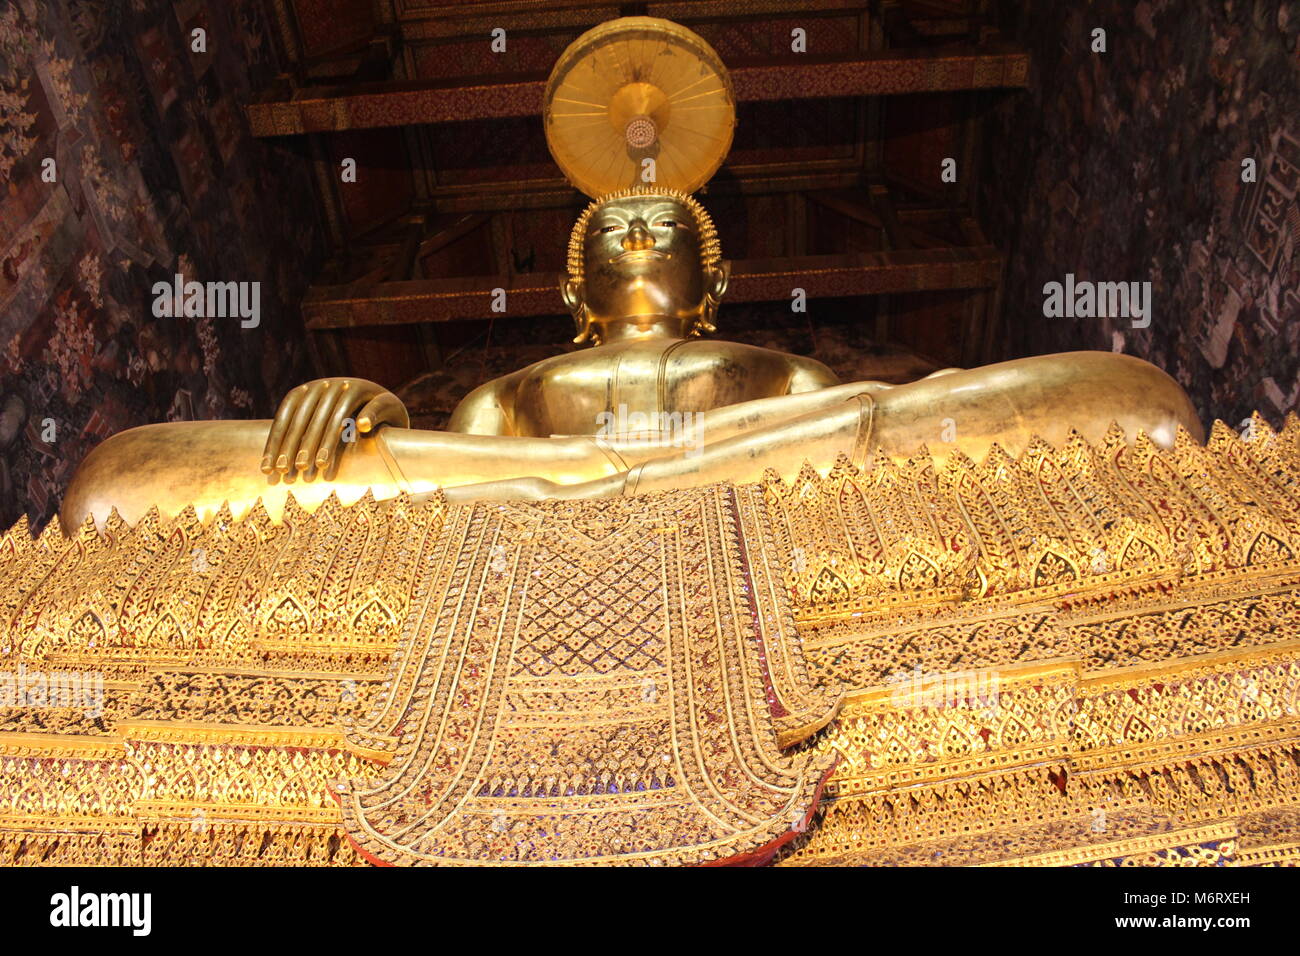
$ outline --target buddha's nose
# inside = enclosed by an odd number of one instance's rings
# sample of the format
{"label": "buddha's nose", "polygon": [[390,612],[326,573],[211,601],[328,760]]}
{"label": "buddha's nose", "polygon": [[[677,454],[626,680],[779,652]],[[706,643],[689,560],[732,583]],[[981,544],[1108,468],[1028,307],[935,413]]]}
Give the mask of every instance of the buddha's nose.
{"label": "buddha's nose", "polygon": [[621,244],[625,251],[639,251],[654,248],[654,238],[642,219],[634,219],[630,224]]}

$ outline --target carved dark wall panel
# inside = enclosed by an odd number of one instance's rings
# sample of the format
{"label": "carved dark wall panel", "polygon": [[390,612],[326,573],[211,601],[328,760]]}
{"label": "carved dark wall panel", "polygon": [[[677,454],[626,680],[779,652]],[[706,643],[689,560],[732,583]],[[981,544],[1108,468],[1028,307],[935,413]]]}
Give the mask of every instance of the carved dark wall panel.
{"label": "carved dark wall panel", "polygon": [[[1087,5],[1032,4],[1020,15],[1019,39],[1033,54],[1030,91],[1000,96],[990,118],[980,212],[1010,257],[1005,302],[1014,351],[1023,354],[1080,348],[1121,349],[1165,367],[1187,388],[1204,416],[1238,424],[1254,409],[1280,419],[1300,398],[1300,9],[1285,0],[1232,4],[1103,0]],[[1043,285],[1069,274],[1095,281],[1150,280],[1155,304],[1150,328],[1137,330],[1128,319],[1043,318]],[[1107,32],[1107,53],[1091,52],[1091,31],[1099,26]],[[1257,182],[1242,183],[1242,160],[1256,160]]]}

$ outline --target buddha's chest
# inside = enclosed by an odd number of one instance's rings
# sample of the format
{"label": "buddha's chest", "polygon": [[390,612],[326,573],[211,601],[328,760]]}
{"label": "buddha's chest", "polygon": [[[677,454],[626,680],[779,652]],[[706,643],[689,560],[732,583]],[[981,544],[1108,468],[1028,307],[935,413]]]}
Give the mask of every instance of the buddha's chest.
{"label": "buddha's chest", "polygon": [[515,423],[518,433],[542,436],[594,434],[608,430],[610,421],[653,421],[663,414],[701,412],[772,393],[773,384],[764,382],[761,373],[726,353],[671,347],[653,349],[597,350],[565,356],[535,368],[522,380],[515,397]]}

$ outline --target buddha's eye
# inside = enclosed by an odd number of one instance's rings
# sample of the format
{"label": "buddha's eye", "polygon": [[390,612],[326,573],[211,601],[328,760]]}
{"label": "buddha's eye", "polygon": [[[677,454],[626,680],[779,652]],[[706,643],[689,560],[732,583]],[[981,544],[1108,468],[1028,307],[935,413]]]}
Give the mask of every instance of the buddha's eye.
{"label": "buddha's eye", "polygon": [[674,219],[663,219],[658,222],[657,225],[673,228],[677,228],[680,224]]}
{"label": "buddha's eye", "polygon": [[600,228],[598,231],[601,234],[605,234],[610,233],[617,230],[620,227],[616,224],[611,224]]}

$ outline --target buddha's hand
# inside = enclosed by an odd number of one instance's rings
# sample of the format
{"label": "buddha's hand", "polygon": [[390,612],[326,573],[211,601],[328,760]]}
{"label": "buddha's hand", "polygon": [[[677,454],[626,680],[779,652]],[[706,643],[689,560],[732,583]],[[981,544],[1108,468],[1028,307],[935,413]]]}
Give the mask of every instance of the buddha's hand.
{"label": "buddha's hand", "polygon": [[344,443],[355,439],[356,433],[366,434],[385,424],[409,428],[409,416],[401,401],[392,393],[376,383],[356,378],[330,378],[311,381],[292,389],[281,402],[273,420],[261,463],[262,473],[297,471],[304,472],[314,466],[318,472],[326,472],[333,466]]}

